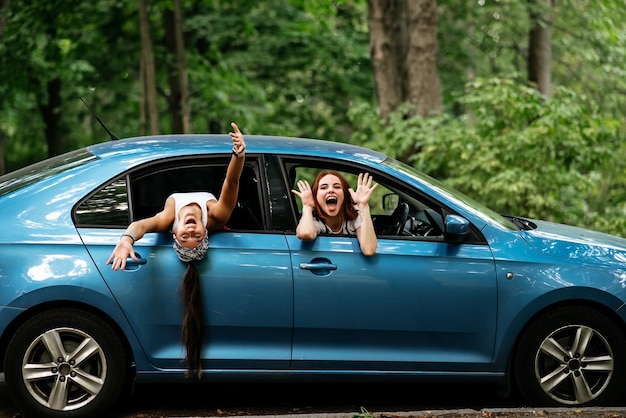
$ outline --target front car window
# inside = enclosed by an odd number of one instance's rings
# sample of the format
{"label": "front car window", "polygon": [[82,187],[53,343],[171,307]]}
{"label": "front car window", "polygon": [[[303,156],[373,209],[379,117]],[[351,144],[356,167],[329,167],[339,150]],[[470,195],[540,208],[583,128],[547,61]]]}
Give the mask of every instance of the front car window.
{"label": "front car window", "polygon": [[[405,232],[396,232],[397,228],[390,228],[393,213],[401,203],[408,203],[414,213],[422,210],[428,206],[419,198],[410,195],[401,184],[397,184],[396,180],[371,171],[368,171],[378,185],[370,197],[369,204],[374,227],[378,236],[417,236],[417,224],[407,227]],[[358,180],[358,175],[363,172],[363,168],[350,165],[341,165],[334,161],[321,161],[316,160],[287,162],[288,181],[292,190],[298,190],[297,181],[306,180],[312,187],[316,176],[321,170],[332,169],[344,177],[352,189],[356,191]],[[302,201],[297,196],[293,196],[297,220],[301,216],[302,208]]]}
{"label": "front car window", "polygon": [[[377,236],[383,238],[395,238],[423,240],[444,240],[445,221],[446,216],[455,212],[433,197],[416,189],[388,174],[346,163],[342,164],[334,160],[299,160],[285,160],[285,171],[288,175],[288,183],[293,190],[298,190],[297,182],[302,179],[307,181],[312,185],[317,174],[322,170],[331,169],[340,173],[354,190],[357,186],[358,175],[366,169],[378,185],[372,194],[369,201],[370,211]],[[407,174],[422,183],[431,185],[441,193],[451,195],[467,204],[470,200],[437,181],[428,179],[417,171],[392,160],[387,160],[383,163]],[[478,229],[472,226],[465,240],[466,243],[484,244],[484,239]],[[297,196],[293,196],[293,204],[296,220],[301,216],[302,202]],[[480,204],[476,203],[472,210],[477,210]],[[494,216],[504,219],[495,213]]]}

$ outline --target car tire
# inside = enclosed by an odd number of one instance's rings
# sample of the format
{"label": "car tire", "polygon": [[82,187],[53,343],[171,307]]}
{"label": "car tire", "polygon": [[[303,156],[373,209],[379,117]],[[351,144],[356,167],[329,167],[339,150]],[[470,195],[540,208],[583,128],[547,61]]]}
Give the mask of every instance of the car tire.
{"label": "car tire", "polygon": [[624,388],[626,373],[626,340],[617,325],[606,315],[592,308],[579,306],[559,308],[544,314],[531,324],[520,340],[513,365],[517,386],[522,396],[534,406],[582,406],[607,405],[616,400]]}
{"label": "car tire", "polygon": [[118,336],[108,324],[92,313],[75,309],[64,308],[46,311],[36,315],[20,326],[9,342],[5,359],[5,379],[8,389],[18,408],[27,417],[60,417],[71,418],[103,416],[110,410],[120,396],[125,383],[128,370],[125,352]]}

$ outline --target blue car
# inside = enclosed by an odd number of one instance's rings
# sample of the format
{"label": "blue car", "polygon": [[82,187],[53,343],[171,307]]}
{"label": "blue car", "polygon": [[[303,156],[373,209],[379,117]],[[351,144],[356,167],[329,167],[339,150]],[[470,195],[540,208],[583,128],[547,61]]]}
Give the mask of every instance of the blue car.
{"label": "blue car", "polygon": [[[246,135],[247,152],[237,205],[225,228],[211,233],[208,254],[199,265],[206,321],[201,357],[204,380],[327,380],[480,381],[498,383],[504,392],[519,391],[532,406],[573,406],[608,405],[624,394],[626,375],[626,240],[589,230],[496,213],[438,181],[380,153],[360,147],[320,140]],[[228,135],[166,135],[118,140],[86,147],[0,176],[0,358],[9,392],[26,417],[90,417],[103,413],[137,384],[152,382],[188,382],[181,335],[182,305],[176,289],[186,267],[172,249],[172,233],[148,233],[134,245],[139,262],[129,259],[124,271],[113,271],[106,262],[122,234],[131,221],[156,214],[172,192],[201,191],[219,192],[233,144]],[[312,180],[318,171],[330,168],[343,173],[354,188],[358,174],[367,171],[379,185],[369,201],[378,243],[376,255],[363,257],[355,236],[324,235],[305,243],[294,235],[302,204],[292,191],[299,179]]]}

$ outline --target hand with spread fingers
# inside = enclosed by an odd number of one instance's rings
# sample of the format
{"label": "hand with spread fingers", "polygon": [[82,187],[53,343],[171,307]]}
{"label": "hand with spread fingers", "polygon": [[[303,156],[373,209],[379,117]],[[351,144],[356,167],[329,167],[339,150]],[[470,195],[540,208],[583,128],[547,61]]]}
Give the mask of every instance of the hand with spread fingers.
{"label": "hand with spread fingers", "polygon": [[300,197],[303,206],[314,207],[315,203],[310,184],[305,180],[298,180],[297,184],[299,191],[293,190],[291,191],[299,197]]}
{"label": "hand with spread fingers", "polygon": [[108,260],[107,259],[106,265],[111,264],[111,270],[123,270],[126,266],[127,258],[131,257],[136,263],[138,260],[134,251],[132,241],[133,243],[133,239],[129,236],[123,235],[120,239]]}
{"label": "hand with spread fingers", "polygon": [[349,190],[352,199],[354,203],[360,207],[368,204],[370,198],[372,193],[378,185],[377,183],[373,183],[373,178],[367,173],[360,173],[358,177],[357,189],[355,192],[351,187]]}

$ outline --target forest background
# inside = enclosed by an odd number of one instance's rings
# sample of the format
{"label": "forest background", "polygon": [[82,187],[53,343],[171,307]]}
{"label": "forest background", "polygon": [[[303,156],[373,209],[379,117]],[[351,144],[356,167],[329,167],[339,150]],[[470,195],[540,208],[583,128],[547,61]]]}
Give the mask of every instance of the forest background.
{"label": "forest background", "polygon": [[386,153],[444,181],[499,212],[561,222],[626,236],[626,147],[625,140],[626,67],[626,0],[315,0],[0,0],[0,174],[60,153],[110,139],[85,102],[117,137],[170,133],[224,133],[235,120],[244,133],[318,138],[361,145]]}

